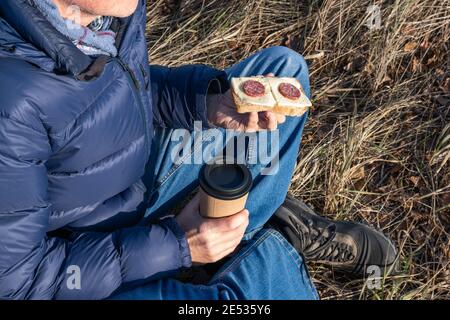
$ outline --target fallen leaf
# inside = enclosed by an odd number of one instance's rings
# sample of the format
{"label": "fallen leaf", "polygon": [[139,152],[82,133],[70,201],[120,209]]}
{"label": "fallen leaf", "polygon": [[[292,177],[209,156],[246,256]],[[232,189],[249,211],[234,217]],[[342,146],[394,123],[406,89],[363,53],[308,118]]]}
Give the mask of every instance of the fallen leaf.
{"label": "fallen leaf", "polygon": [[439,87],[445,92],[450,92],[450,77],[447,77],[446,79],[442,81],[442,83]]}
{"label": "fallen leaf", "polygon": [[353,180],[359,180],[364,179],[366,175],[365,172],[364,166],[360,166],[357,170],[352,173],[351,178]]}
{"label": "fallen leaf", "polygon": [[443,76],[445,73],[443,69],[439,68],[435,69],[436,74],[440,76]]}
{"label": "fallen leaf", "polygon": [[439,104],[443,106],[448,106],[446,105],[450,104],[450,99],[443,96],[438,96],[436,99],[436,100]]}
{"label": "fallen leaf", "polygon": [[429,37],[427,34],[424,39],[421,43],[420,45],[421,49],[426,50],[430,47],[430,44]]}
{"label": "fallen leaf", "polygon": [[407,53],[414,51],[418,46],[419,45],[415,42],[411,41],[412,42],[407,42],[404,47],[403,50],[405,52],[409,52]]}
{"label": "fallen leaf", "polygon": [[426,60],[426,65],[429,66],[434,64],[438,62],[439,62],[439,58],[437,54],[434,54]]}
{"label": "fallen leaf", "polygon": [[414,28],[410,25],[405,25],[402,29],[402,34],[405,35],[414,35],[415,33]]}
{"label": "fallen leaf", "polygon": [[412,64],[412,68],[413,72],[420,72],[422,68],[422,65],[420,61],[417,57],[413,57]]}
{"label": "fallen leaf", "polygon": [[409,180],[413,183],[415,187],[417,186],[420,180],[421,179],[417,176],[412,176],[408,178],[410,179]]}

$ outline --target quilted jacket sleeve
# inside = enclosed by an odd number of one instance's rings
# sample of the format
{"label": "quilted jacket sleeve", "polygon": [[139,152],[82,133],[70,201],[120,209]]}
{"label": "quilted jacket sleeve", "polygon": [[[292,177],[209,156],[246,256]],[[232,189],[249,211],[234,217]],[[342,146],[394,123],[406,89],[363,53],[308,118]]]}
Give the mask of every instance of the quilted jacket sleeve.
{"label": "quilted jacket sleeve", "polygon": [[[162,224],[125,229],[112,233],[80,233],[69,240],[47,236],[47,231],[52,206],[47,197],[47,174],[45,162],[52,151],[44,128],[40,129],[37,125],[24,124],[0,114],[0,299],[99,299],[106,298],[122,284],[151,277],[158,273],[177,269],[191,264],[188,246],[183,233],[172,219],[163,220]],[[78,270],[79,278],[74,277]]]}
{"label": "quilted jacket sleeve", "polygon": [[194,127],[194,121],[201,121],[204,128],[208,128],[209,124],[207,118],[206,97],[208,93],[214,93],[225,92],[229,87],[226,73],[204,65],[189,65],[173,68],[154,65],[150,65],[150,75],[152,98],[153,117],[156,126],[174,128],[183,128],[192,130]]}

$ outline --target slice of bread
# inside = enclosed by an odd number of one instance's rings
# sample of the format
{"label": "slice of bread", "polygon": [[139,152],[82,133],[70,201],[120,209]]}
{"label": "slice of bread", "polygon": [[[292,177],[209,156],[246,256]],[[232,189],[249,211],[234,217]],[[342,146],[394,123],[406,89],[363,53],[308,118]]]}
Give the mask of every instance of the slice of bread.
{"label": "slice of bread", "polygon": [[[273,77],[268,79],[272,94],[276,100],[276,104],[273,111],[277,113],[283,114],[287,116],[300,116],[304,114],[312,105],[310,101],[307,97],[299,81],[295,78],[285,78],[287,77],[277,78]],[[283,83],[288,83],[300,90],[301,94],[299,98],[295,100],[290,99],[283,96],[279,90],[279,86]]]}
{"label": "slice of bread", "polygon": [[[256,112],[271,110],[275,107],[276,103],[275,99],[271,93],[271,90],[268,79],[264,77],[243,77],[239,78],[231,78],[232,96],[236,106],[239,113]],[[264,85],[265,89],[265,95],[258,97],[252,97],[245,94],[242,88],[243,83],[248,80],[255,80],[259,82]]]}
{"label": "slice of bread", "polygon": [[[310,101],[304,92],[299,81],[295,78],[284,78],[266,77],[259,76],[257,77],[249,77],[231,78],[232,97],[235,103],[238,112],[241,113],[254,112],[269,111],[290,116],[301,116],[312,106]],[[243,90],[243,83],[248,80],[256,80],[265,86],[265,93],[263,96],[255,97],[248,96]],[[299,98],[294,100],[285,97],[280,93],[278,88],[281,83],[287,83],[291,84],[300,90],[301,94]]]}

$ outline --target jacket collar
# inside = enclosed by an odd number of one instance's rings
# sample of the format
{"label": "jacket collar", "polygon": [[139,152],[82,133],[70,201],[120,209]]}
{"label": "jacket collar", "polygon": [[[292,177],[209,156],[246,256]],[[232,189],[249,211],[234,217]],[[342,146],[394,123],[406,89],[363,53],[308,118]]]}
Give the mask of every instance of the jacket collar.
{"label": "jacket collar", "polygon": [[66,37],[57,31],[37,9],[32,5],[31,0],[0,0],[0,14],[20,35],[24,40],[34,45],[37,49],[41,50],[54,60],[56,69],[62,72],[69,73],[77,77],[92,64],[93,59],[82,52]]}
{"label": "jacket collar", "polygon": [[[25,42],[30,44],[35,48],[41,51],[53,61],[56,71],[64,73],[69,73],[79,80],[89,80],[98,76],[102,71],[104,65],[109,57],[105,56],[101,56],[95,59],[85,54],[81,51],[66,37],[55,29],[47,20],[38,9],[34,7],[32,0],[0,0],[0,17],[4,19],[8,24]],[[140,25],[145,24],[145,0],[141,0],[137,11],[130,17],[118,19],[116,44],[118,48],[120,56],[126,56],[135,45],[135,33]]]}

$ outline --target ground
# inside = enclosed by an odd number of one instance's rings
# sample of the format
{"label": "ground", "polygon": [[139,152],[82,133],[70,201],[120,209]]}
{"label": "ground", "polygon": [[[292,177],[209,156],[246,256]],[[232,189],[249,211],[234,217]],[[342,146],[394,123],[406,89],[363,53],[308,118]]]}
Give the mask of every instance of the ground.
{"label": "ground", "polygon": [[[228,66],[263,48],[275,45],[285,45],[304,55],[310,67],[313,109],[304,134],[298,165],[292,180],[291,192],[321,213],[333,219],[354,220],[367,223],[389,235],[400,249],[401,275],[384,278],[379,289],[369,289],[365,282],[341,278],[330,270],[318,265],[310,265],[311,275],[323,299],[450,299],[450,75],[449,70],[450,2],[446,0],[359,1],[355,0],[247,0],[153,0],[148,3],[148,38],[151,62],[171,66],[192,63],[203,63],[220,68]],[[380,24],[374,19],[380,8]]]}

